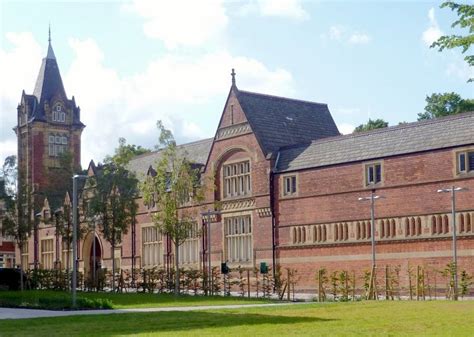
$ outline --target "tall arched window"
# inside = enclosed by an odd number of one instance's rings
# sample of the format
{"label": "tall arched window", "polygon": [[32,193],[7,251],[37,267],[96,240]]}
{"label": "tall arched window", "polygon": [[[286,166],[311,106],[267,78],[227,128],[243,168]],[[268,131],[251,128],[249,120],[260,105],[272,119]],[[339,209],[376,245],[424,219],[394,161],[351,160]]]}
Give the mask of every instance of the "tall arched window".
{"label": "tall arched window", "polygon": [[422,229],[421,218],[419,217],[418,216],[416,220],[417,224],[417,234],[418,236],[422,234]]}
{"label": "tall arched window", "polygon": [[410,228],[411,236],[417,235],[416,234],[416,227],[415,218],[412,217],[410,220]]}
{"label": "tall arched window", "polygon": [[464,233],[465,231],[465,227],[464,216],[463,214],[459,214],[459,231],[460,233]]}
{"label": "tall arched window", "polygon": [[469,232],[474,231],[473,226],[474,218],[474,214],[469,214],[469,212],[466,216],[466,231]]}
{"label": "tall arched window", "polygon": [[361,233],[360,222],[357,222],[356,225],[356,236],[357,240],[361,239]]}
{"label": "tall arched window", "polygon": [[322,237],[322,241],[326,241],[327,239],[327,230],[326,225],[323,225],[322,231],[323,229]]}
{"label": "tall arched window", "polygon": [[365,222],[362,222],[361,225],[361,237],[362,239],[366,239],[367,235],[366,237],[366,226]]}
{"label": "tall arched window", "polygon": [[405,236],[410,236],[410,225],[409,218],[406,218],[405,221]]}
{"label": "tall arched window", "polygon": [[301,242],[304,243],[306,242],[306,229],[304,226],[302,229],[302,238]]}
{"label": "tall arched window", "polygon": [[385,237],[385,224],[384,220],[381,220],[380,223],[380,237],[383,238]]}
{"label": "tall arched window", "polygon": [[391,230],[392,237],[395,237],[396,235],[396,223],[394,219],[392,219],[391,222],[392,232]]}
{"label": "tall arched window", "polygon": [[432,216],[431,221],[431,234],[436,234],[437,232],[436,217],[434,216]]}
{"label": "tall arched window", "polygon": [[367,230],[367,238],[371,238],[372,233],[371,232],[371,222],[366,222]]}
{"label": "tall arched window", "polygon": [[443,232],[443,223],[441,215],[438,215],[437,218],[437,227],[436,225],[437,229],[437,233],[439,234],[442,234]]}
{"label": "tall arched window", "polygon": [[338,224],[334,224],[334,240],[337,241],[339,240],[339,235]]}
{"label": "tall arched window", "polygon": [[444,215],[443,220],[443,230],[444,228],[443,232],[446,233],[444,234],[449,233],[449,219],[447,215]]}

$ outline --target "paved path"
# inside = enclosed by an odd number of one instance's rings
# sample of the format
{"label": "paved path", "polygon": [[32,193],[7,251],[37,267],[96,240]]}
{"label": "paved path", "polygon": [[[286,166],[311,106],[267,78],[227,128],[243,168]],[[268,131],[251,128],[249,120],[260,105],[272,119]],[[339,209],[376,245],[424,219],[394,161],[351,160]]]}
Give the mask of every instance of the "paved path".
{"label": "paved path", "polygon": [[300,302],[298,303],[286,303],[264,304],[250,304],[228,305],[204,306],[193,306],[171,307],[144,308],[128,309],[102,310],[90,310],[68,311],[59,311],[43,310],[29,309],[7,308],[0,308],[0,319],[22,319],[27,318],[50,317],[70,316],[81,315],[113,314],[126,313],[155,312],[180,311],[184,311],[226,309],[235,309],[249,307],[247,308],[260,307],[266,307],[288,305],[292,305],[305,304]]}

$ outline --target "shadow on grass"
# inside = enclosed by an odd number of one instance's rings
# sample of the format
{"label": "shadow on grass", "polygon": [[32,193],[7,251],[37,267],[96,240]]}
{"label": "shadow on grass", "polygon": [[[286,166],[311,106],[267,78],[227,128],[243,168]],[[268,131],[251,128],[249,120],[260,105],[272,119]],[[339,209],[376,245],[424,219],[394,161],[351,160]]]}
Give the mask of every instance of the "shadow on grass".
{"label": "shadow on grass", "polygon": [[[213,312],[192,311],[188,312],[173,312],[91,315],[33,319],[23,320],[13,320],[0,322],[1,336],[19,336],[19,332],[23,335],[48,336],[64,335],[67,330],[67,336],[106,336],[127,335],[144,333],[175,332],[179,335],[180,332],[199,333],[199,329],[215,328],[218,335],[225,334],[227,328],[239,326],[255,326],[267,324],[287,325],[292,324],[322,322],[332,320],[313,317],[301,317],[255,314],[247,314],[224,312]],[[22,328],[18,329],[19,324]]]}

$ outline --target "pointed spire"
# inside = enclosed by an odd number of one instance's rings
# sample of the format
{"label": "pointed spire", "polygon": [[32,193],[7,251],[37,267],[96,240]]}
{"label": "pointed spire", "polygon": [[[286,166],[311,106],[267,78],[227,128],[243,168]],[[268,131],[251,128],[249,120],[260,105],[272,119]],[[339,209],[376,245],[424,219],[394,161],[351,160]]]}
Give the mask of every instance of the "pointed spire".
{"label": "pointed spire", "polygon": [[235,76],[236,74],[234,70],[234,68],[232,68],[231,77],[232,75],[232,86],[236,86]]}
{"label": "pointed spire", "polygon": [[46,59],[56,59],[55,56],[54,52],[52,48],[51,41],[51,26],[49,23],[48,36],[48,50],[47,54]]}

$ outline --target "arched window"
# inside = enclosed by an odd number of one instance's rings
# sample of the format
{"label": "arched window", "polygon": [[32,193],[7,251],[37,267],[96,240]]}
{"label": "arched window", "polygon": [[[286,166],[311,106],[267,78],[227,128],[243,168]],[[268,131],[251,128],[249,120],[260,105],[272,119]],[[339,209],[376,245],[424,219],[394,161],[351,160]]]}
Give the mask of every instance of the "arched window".
{"label": "arched window", "polygon": [[306,229],[304,226],[302,229],[302,243],[305,243],[306,241]]}
{"label": "arched window", "polygon": [[443,228],[442,219],[441,215],[438,215],[437,218],[437,234],[442,234],[443,232]]}
{"label": "arched window", "polygon": [[396,223],[394,219],[392,219],[391,222],[392,232],[391,230],[392,237],[395,237],[396,235]]}
{"label": "arched window", "polygon": [[322,241],[324,241],[324,243],[327,239],[327,230],[326,225],[323,225],[322,232],[323,230],[322,237]]}
{"label": "arched window", "polygon": [[297,237],[297,229],[295,228],[293,228],[293,243],[297,243],[298,238]]}
{"label": "arched window", "polygon": [[380,237],[383,238],[385,237],[385,224],[384,220],[381,220],[380,223]]}
{"label": "arched window", "polygon": [[464,215],[463,214],[459,214],[459,231],[460,233],[464,233],[465,231]]}
{"label": "arched window", "polygon": [[412,218],[410,218],[410,236],[414,236],[416,233],[416,227],[415,220],[412,216]]}
{"label": "arched window", "polygon": [[337,241],[339,240],[339,235],[338,224],[334,224],[334,240]]}
{"label": "arched window", "polygon": [[356,237],[358,241],[361,237],[361,233],[360,222],[357,222],[356,225]]}
{"label": "arched window", "polygon": [[469,214],[469,212],[466,216],[466,231],[469,232],[470,232],[474,230],[473,228],[474,214]]}
{"label": "arched window", "polygon": [[366,222],[367,230],[367,238],[371,238],[372,233],[371,232],[371,222]]}
{"label": "arched window", "polygon": [[405,236],[410,236],[410,227],[409,218],[406,218],[405,221]]}
{"label": "arched window", "polygon": [[417,234],[418,236],[422,234],[422,229],[421,218],[419,217],[418,216],[416,220],[417,224]]}
{"label": "arched window", "polygon": [[346,223],[344,223],[344,240],[348,240],[348,224]]}
{"label": "arched window", "polygon": [[366,226],[365,222],[362,222],[361,225],[361,237],[362,239],[366,239],[367,238],[366,233]]}
{"label": "arched window", "polygon": [[386,236],[387,238],[391,237],[391,231],[390,224],[390,220],[387,219],[385,222],[385,230]]}
{"label": "arched window", "polygon": [[443,223],[444,231],[442,232],[446,233],[444,234],[449,233],[449,220],[447,215],[444,215],[443,219]]}
{"label": "arched window", "polygon": [[432,216],[431,221],[431,233],[432,235],[437,233],[436,218],[435,216]]}

